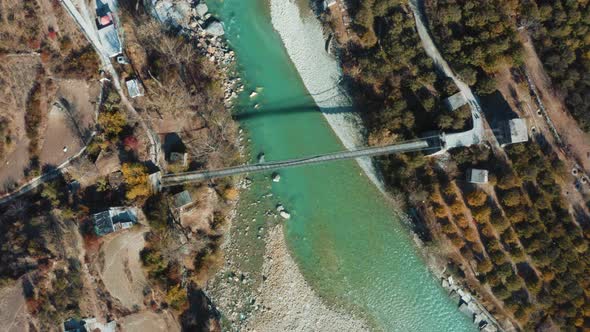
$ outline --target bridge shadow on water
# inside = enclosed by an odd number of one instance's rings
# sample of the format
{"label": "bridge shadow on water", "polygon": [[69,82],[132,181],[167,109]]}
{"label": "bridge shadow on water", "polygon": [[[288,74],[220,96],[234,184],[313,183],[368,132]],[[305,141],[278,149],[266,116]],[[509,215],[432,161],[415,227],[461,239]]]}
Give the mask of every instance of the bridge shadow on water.
{"label": "bridge shadow on water", "polygon": [[352,106],[321,108],[314,104],[304,104],[300,105],[296,105],[283,107],[278,107],[274,108],[264,107],[260,109],[254,109],[237,113],[233,115],[233,118],[238,121],[253,119],[263,117],[277,116],[302,113],[314,113],[318,112],[324,114],[342,114],[349,113],[351,114],[356,112]]}
{"label": "bridge shadow on water", "polygon": [[260,109],[253,107],[251,102],[239,105],[239,108],[246,110],[233,114],[233,118],[239,121],[262,117],[284,115],[299,113],[309,113],[320,112],[324,114],[336,114],[353,113],[358,112],[351,106],[321,107],[317,105],[327,103],[336,105],[343,103],[343,98],[350,101],[339,85],[336,85],[314,94],[309,93],[284,99],[279,102],[269,103],[262,102]]}

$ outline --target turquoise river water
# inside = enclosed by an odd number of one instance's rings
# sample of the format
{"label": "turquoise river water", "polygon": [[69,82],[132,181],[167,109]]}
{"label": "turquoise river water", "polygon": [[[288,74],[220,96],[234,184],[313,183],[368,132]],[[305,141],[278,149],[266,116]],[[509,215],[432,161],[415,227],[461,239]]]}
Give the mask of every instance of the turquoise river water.
{"label": "turquoise river water", "polygon": [[[287,243],[306,279],[318,294],[328,302],[349,308],[356,313],[369,319],[377,328],[387,331],[471,331],[476,329],[456,308],[430,273],[412,241],[408,228],[400,222],[387,200],[369,180],[353,160],[281,171],[281,182],[273,185],[273,192],[293,215],[286,228]],[[341,150],[342,146],[307,92],[270,21],[268,3],[263,0],[208,0],[209,7],[224,21],[227,39],[236,53],[241,76],[247,88],[241,99],[242,111],[251,114],[240,122],[250,136],[253,151],[264,151],[267,161]],[[262,106],[256,111],[247,95],[256,88],[262,88],[256,102]]]}

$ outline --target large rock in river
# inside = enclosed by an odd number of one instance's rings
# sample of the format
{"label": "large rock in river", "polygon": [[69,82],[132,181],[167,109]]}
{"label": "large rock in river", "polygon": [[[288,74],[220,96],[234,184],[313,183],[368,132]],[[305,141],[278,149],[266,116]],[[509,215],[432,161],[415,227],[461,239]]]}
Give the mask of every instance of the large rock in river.
{"label": "large rock in river", "polygon": [[208,10],[208,6],[205,4],[203,3],[196,6],[196,10],[197,14],[201,17],[203,17],[207,14]]}
{"label": "large rock in river", "polygon": [[217,21],[214,21],[207,25],[207,27],[205,29],[206,33],[207,33],[214,36],[220,36],[224,35],[224,28],[221,22]]}

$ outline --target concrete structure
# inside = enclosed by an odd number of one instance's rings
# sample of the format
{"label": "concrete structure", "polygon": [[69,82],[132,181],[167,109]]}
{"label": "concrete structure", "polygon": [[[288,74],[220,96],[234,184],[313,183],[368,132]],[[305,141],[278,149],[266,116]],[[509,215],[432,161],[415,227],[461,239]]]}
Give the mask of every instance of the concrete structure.
{"label": "concrete structure", "polygon": [[166,161],[170,164],[179,164],[183,166],[188,166],[188,154],[186,153],[187,149],[181,138],[178,133],[173,132],[165,134],[163,141],[164,142],[162,147],[165,153]]}
{"label": "concrete structure", "polygon": [[467,170],[467,181],[471,183],[480,184],[484,184],[488,182],[488,170],[471,168]]}
{"label": "concrete structure", "polygon": [[186,167],[188,164],[188,153],[175,152],[171,152],[170,154],[169,161],[171,164],[179,164]]}
{"label": "concrete structure", "polygon": [[474,319],[474,313],[469,307],[467,303],[463,302],[462,301],[458,308],[460,312],[461,312],[467,316],[472,320]]}
{"label": "concrete structure", "polygon": [[161,186],[161,180],[162,176],[160,171],[156,171],[148,176],[148,177],[152,192],[155,193],[159,192],[159,190]]}
{"label": "concrete structure", "polygon": [[140,83],[137,79],[129,79],[126,81],[126,85],[128,92],[128,93],[131,98],[135,98],[140,97],[144,95],[143,90]]}
{"label": "concrete structure", "polygon": [[174,208],[181,212],[185,211],[193,202],[192,198],[189,192],[185,190],[173,196],[172,201],[173,199],[173,204]]}
{"label": "concrete structure", "polygon": [[105,211],[97,213],[92,216],[94,225],[95,233],[100,236],[102,236],[123,229],[131,228],[137,221],[137,210],[131,207],[127,208],[119,207],[113,207]]}
{"label": "concrete structure", "polygon": [[447,106],[449,110],[453,111],[463,106],[468,102],[464,95],[460,92],[458,92],[453,95],[449,97],[444,100],[445,105]]}
{"label": "concrete structure", "polygon": [[505,146],[511,144],[526,142],[528,141],[528,127],[525,119],[519,118],[515,118],[503,123],[500,129],[500,133],[501,137],[499,139],[501,146]]}

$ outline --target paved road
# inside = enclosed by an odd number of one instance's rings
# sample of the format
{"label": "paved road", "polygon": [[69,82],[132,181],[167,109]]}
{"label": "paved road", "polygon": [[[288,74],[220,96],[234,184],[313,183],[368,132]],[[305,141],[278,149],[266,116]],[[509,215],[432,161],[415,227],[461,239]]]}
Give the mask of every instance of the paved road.
{"label": "paved road", "polygon": [[181,173],[164,175],[161,182],[163,187],[178,185],[191,182],[196,182],[214,178],[223,177],[247,173],[260,172],[313,164],[339,160],[351,159],[398,153],[440,149],[440,145],[435,143],[437,138],[433,137],[435,139],[429,140],[428,138],[391,145],[379,147],[364,148],[307,157],[280,161],[262,163],[232,167],[222,169]]}
{"label": "paved road", "polygon": [[[101,61],[103,69],[109,73],[111,77],[111,82],[121,97],[121,103],[138,119],[140,124],[147,135],[150,143],[150,159],[155,165],[159,165],[160,149],[160,143],[157,135],[137,112],[126,96],[121,86],[119,76],[117,72],[113,66],[109,57],[109,52],[103,46],[100,40],[94,19],[94,15],[89,14],[89,10],[83,0],[80,7],[86,17],[83,16],[71,0],[60,0],[66,10],[78,25],[97,53]],[[117,8],[110,8],[112,10]]]}
{"label": "paved road", "polygon": [[469,86],[459,79],[454,73],[437,48],[430,35],[422,9],[422,0],[410,0],[410,6],[415,18],[417,30],[425,51],[439,69],[445,73],[445,75],[452,79],[467,101],[470,106],[472,115],[473,125],[472,129],[464,132],[448,134],[445,135],[445,149],[450,149],[456,147],[473,145],[483,142],[484,131],[482,109],[477,98],[473,93]]}

